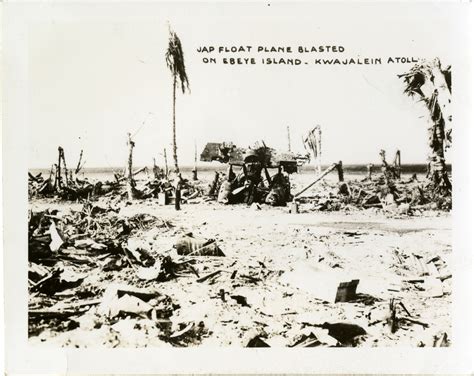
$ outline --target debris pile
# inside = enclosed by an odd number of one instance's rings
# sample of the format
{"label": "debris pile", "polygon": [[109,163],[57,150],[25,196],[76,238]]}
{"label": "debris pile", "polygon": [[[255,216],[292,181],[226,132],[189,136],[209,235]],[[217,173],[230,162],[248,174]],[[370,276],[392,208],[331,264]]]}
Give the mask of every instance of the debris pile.
{"label": "debris pile", "polygon": [[389,179],[385,173],[370,179],[353,180],[332,184],[326,184],[325,188],[310,196],[304,196],[295,195],[295,202],[305,204],[308,210],[331,211],[346,211],[362,209],[381,209],[384,213],[399,215],[412,215],[427,210],[451,210],[452,204],[451,196],[440,195],[427,184],[419,181],[415,176],[409,179]]}
{"label": "debris pile", "polygon": [[50,175],[46,180],[41,173],[34,176],[29,172],[28,191],[29,197],[57,197],[64,200],[71,200],[69,201],[92,199],[101,196],[109,196],[120,193],[121,185],[116,182],[107,181],[103,182],[90,182],[87,178],[81,179],[77,177],[73,179],[71,175],[68,179],[66,183],[62,183],[63,179],[57,180]]}
{"label": "debris pile", "polygon": [[[78,210],[29,212],[29,335],[41,341],[48,340],[66,346],[165,346],[228,345],[253,347],[384,346],[409,333],[418,338],[416,346],[450,346],[449,329],[440,327],[423,309],[432,299],[449,299],[451,278],[447,254],[396,248],[383,265],[390,273],[374,281],[374,274],[368,267],[380,263],[377,253],[349,260],[343,245],[357,243],[369,234],[363,231],[330,231],[318,236],[305,226],[293,229],[287,246],[276,251],[273,233],[257,235],[261,242],[268,238],[270,246],[262,245],[256,253],[247,252],[256,238],[247,238],[240,246],[230,240],[239,236],[238,229],[226,240],[190,233],[184,228],[150,214],[124,214],[124,208],[110,203],[86,203]],[[361,267],[353,268],[354,262],[360,263]],[[378,236],[389,236],[382,231]]]}
{"label": "debris pile", "polygon": [[[58,198],[63,200],[74,201],[78,200],[83,201],[97,200],[101,197],[113,197],[127,198],[127,177],[120,173],[114,173],[115,181],[91,181],[87,178],[78,178],[83,166],[79,162],[75,172],[67,169],[63,149],[59,146],[59,162],[53,165],[47,178],[43,177],[42,172],[35,175],[28,173],[28,191],[30,200],[35,197],[52,198]],[[153,169],[153,176],[149,176],[147,167],[138,169],[130,174],[134,177],[143,172],[147,173],[147,178],[143,180],[132,179],[132,190],[136,199],[158,198],[161,204],[165,205],[174,202],[176,197],[176,182],[179,181],[180,189],[180,201],[189,202],[203,195],[203,190],[198,183],[182,178],[180,174],[173,179],[156,165]]]}
{"label": "debris pile", "polygon": [[179,182],[180,196],[180,202],[191,203],[197,198],[203,196],[203,188],[200,187],[198,183],[189,181],[190,180],[183,178],[180,174],[172,180],[166,176],[154,177],[153,179],[149,179],[136,186],[137,199],[158,198],[160,202],[160,204],[165,205],[172,203],[176,200],[176,182]]}
{"label": "debris pile", "polygon": [[[290,152],[281,152],[267,147],[263,141],[248,149],[236,147],[233,143],[208,143],[201,154],[201,161],[216,161],[229,164],[227,174],[216,173],[208,191],[208,196],[217,199],[219,203],[228,204],[245,203],[249,206],[253,203],[266,203],[272,206],[285,206],[291,199],[289,174],[296,172],[299,166],[308,160],[309,156],[304,156]],[[238,175],[234,173],[233,167],[242,168]],[[278,169],[272,177],[268,169]]]}
{"label": "debris pile", "polygon": [[[360,209],[381,209],[387,213],[404,215],[411,214],[427,209],[451,210],[452,205],[451,194],[442,194],[431,182],[420,182],[415,174],[409,180],[402,180],[401,174],[400,151],[396,152],[393,164],[387,163],[384,150],[379,151],[382,162],[380,175],[374,177],[372,173],[373,164],[368,165],[368,176],[360,180],[344,181],[344,174],[342,162],[334,163],[316,177],[314,181],[296,194],[291,194],[290,174],[298,170],[298,159],[293,155],[279,154],[273,150],[259,144],[249,149],[238,148],[231,143],[208,143],[201,156],[201,160],[210,161],[215,160],[229,164],[227,174],[216,172],[206,195],[222,204],[246,203],[248,206],[255,202],[260,204],[264,203],[273,206],[284,206],[292,200],[292,211],[299,212],[298,208],[299,204],[305,204],[311,210],[332,211]],[[332,171],[337,171],[339,184],[326,184],[324,189],[312,196],[303,196],[304,192],[318,183]],[[276,167],[277,171],[272,177],[268,171]],[[241,168],[237,175],[232,168]]]}
{"label": "debris pile", "polygon": [[146,285],[151,281],[162,282],[177,278],[184,273],[192,273],[193,267],[187,262],[176,263],[165,253],[152,253],[143,238],[144,233],[159,235],[172,231],[173,225],[169,222],[147,214],[139,214],[128,217],[119,216],[117,208],[109,206],[102,207],[86,202],[81,209],[66,214],[53,210],[29,214],[29,271],[28,276],[30,297],[29,306],[29,331],[31,336],[52,328],[59,332],[68,332],[78,328],[90,330],[104,328],[117,331],[117,327],[124,331],[122,340],[127,341],[128,332],[146,326],[153,330],[162,341],[176,344],[184,334],[173,333],[170,318],[177,306],[170,296]]}

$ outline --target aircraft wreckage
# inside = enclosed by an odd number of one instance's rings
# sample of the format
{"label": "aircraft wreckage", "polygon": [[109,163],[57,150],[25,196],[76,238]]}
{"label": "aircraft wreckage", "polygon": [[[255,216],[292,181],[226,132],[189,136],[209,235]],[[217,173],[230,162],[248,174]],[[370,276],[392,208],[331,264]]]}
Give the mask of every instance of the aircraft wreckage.
{"label": "aircraft wreckage", "polygon": [[[238,147],[232,143],[207,143],[199,159],[208,162],[217,161],[223,163],[227,163],[229,167],[226,176],[221,176],[217,171],[208,195],[216,195],[219,202],[228,204],[239,203],[246,203],[250,205],[255,202],[260,203],[264,202],[273,206],[283,206],[292,199],[290,188],[289,174],[297,172],[298,167],[309,161],[309,155],[302,155],[288,151],[282,152],[268,147],[262,142],[248,148]],[[277,169],[276,175],[270,176],[268,169]],[[234,166],[240,167],[241,171],[236,175],[233,170]]]}

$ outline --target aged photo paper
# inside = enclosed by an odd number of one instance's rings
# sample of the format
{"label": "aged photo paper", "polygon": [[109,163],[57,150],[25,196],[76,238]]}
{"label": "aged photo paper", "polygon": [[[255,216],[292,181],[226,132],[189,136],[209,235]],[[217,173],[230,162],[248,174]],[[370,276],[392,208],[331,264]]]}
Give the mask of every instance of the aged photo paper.
{"label": "aged photo paper", "polygon": [[6,373],[10,374],[233,373],[380,373],[472,374],[472,160],[472,14],[471,2],[159,2],[5,2],[3,44],[3,156]]}

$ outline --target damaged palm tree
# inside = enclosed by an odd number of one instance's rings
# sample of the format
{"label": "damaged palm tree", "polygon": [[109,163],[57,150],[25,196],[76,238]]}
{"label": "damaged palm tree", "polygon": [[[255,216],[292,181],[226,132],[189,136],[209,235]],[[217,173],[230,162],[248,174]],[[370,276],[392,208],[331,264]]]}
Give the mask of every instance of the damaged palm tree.
{"label": "damaged palm tree", "polygon": [[177,153],[176,132],[176,87],[179,82],[183,95],[187,89],[189,92],[189,83],[184,62],[184,56],[180,39],[179,38],[176,33],[169,28],[169,42],[167,51],[165,56],[166,60],[166,63],[172,74],[173,82],[173,127],[172,125],[173,133],[173,155],[175,172],[179,173]]}
{"label": "damaged palm tree", "polygon": [[381,158],[382,166],[382,171],[387,181],[388,182],[395,179],[396,180],[400,180],[401,176],[400,153],[399,149],[396,151],[393,164],[391,166],[386,160],[386,154],[385,150],[381,149],[379,154]]}
{"label": "damaged palm tree", "polygon": [[452,186],[449,178],[444,156],[445,150],[451,145],[451,124],[452,120],[451,107],[451,65],[443,69],[439,59],[435,58],[433,62],[423,62],[414,66],[409,72],[398,76],[403,79],[406,85],[404,92],[412,97],[417,97],[427,106],[430,116],[429,138],[430,154],[428,168],[428,176],[437,192],[443,194],[450,194]]}
{"label": "damaged palm tree", "polygon": [[168,178],[169,174],[168,164],[166,148],[165,147],[163,154],[164,158],[165,170],[165,177]]}
{"label": "damaged palm tree", "polygon": [[135,197],[135,182],[133,176],[133,170],[132,166],[133,160],[133,149],[135,145],[131,138],[131,134],[127,132],[128,158],[126,168],[125,175],[127,182],[127,191],[128,199],[132,201]]}
{"label": "damaged palm tree", "polygon": [[79,173],[83,167],[85,162],[83,163],[82,164],[83,150],[81,150],[80,153],[79,159],[74,173],[75,175],[79,174]]}
{"label": "damaged palm tree", "polygon": [[303,139],[303,143],[306,149],[309,149],[313,154],[316,165],[317,174],[321,174],[321,129],[320,125],[318,125],[308,132],[307,136]]}

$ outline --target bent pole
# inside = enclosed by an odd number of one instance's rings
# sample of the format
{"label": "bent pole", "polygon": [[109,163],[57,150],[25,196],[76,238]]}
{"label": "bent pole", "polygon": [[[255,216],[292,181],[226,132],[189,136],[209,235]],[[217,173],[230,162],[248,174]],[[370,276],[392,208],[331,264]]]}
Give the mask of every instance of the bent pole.
{"label": "bent pole", "polygon": [[299,196],[314,185],[318,182],[328,174],[336,168],[338,164],[336,163],[334,163],[326,169],[322,174],[317,177],[317,179],[303,189],[301,191],[294,195],[294,198],[297,198]]}

